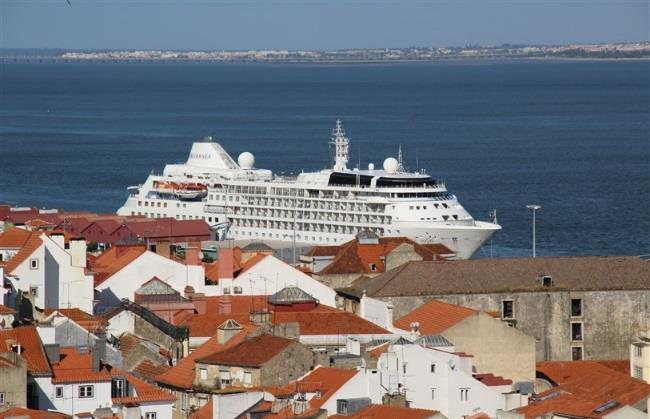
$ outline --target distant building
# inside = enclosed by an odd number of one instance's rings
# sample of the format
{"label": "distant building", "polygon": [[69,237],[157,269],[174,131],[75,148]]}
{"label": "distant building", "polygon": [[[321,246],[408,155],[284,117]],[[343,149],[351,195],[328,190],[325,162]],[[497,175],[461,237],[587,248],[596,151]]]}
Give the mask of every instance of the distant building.
{"label": "distant building", "polygon": [[630,343],[640,331],[650,329],[650,261],[636,257],[556,257],[552,258],[493,259],[436,262],[411,262],[376,277],[359,279],[350,287],[338,290],[340,295],[360,296],[364,291],[371,297],[391,302],[396,317],[404,316],[414,308],[434,299],[487,312],[497,312],[500,319],[536,339],[536,360],[622,359],[628,356]]}
{"label": "distant building", "polygon": [[640,332],[638,337],[634,340],[630,346],[629,360],[630,359],[629,371],[633,377],[644,381],[650,384],[650,331]]}
{"label": "distant building", "polygon": [[[0,416],[6,410],[17,407],[24,408],[27,406],[27,365],[25,361],[18,352],[17,348],[12,348],[15,350],[0,353]],[[4,349],[0,347],[0,351]]]}

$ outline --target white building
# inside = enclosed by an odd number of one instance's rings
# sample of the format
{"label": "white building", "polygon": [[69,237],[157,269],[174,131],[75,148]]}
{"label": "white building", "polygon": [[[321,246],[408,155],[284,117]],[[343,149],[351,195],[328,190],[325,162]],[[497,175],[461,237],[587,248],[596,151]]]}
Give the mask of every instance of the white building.
{"label": "white building", "polygon": [[389,345],[386,351],[379,357],[378,368],[381,373],[381,385],[394,395],[404,395],[410,407],[435,410],[450,418],[460,418],[482,412],[492,417],[496,416],[497,410],[509,410],[525,404],[525,397],[512,392],[512,381],[486,374],[473,375],[473,363],[470,355],[454,352],[454,346],[440,335],[426,337],[427,341],[419,341],[422,345],[408,342],[402,339],[394,344]]}
{"label": "white building", "polygon": [[84,239],[78,238],[72,238],[66,243],[63,233],[33,233],[18,252],[7,263],[4,267],[4,277],[8,279],[12,287],[12,293],[6,298],[12,306],[19,291],[30,300],[35,307],[42,308],[69,308],[76,307],[88,313],[93,313],[93,276],[86,268],[86,243]]}

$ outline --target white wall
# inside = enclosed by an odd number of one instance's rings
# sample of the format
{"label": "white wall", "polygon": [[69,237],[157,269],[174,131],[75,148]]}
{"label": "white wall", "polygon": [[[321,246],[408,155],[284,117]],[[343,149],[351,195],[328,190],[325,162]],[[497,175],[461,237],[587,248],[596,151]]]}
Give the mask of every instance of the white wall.
{"label": "white wall", "polygon": [[233,419],[238,417],[245,411],[253,406],[264,398],[264,392],[252,391],[251,392],[247,392],[231,394],[215,395],[212,396],[213,404],[213,419]]}
{"label": "white wall", "polygon": [[334,393],[321,407],[327,409],[328,415],[335,415],[337,412],[337,400],[341,399],[345,399],[366,397],[370,398],[373,404],[382,404],[382,395],[384,392],[380,385],[380,372],[376,370],[362,369]]}
{"label": "white wall", "polygon": [[[38,294],[34,300],[36,306],[40,308],[71,308],[76,307],[88,313],[93,314],[93,276],[86,274],[83,266],[72,266],[72,257],[60,244],[60,240],[53,239],[43,233],[40,237],[43,242],[34,252],[13,271],[10,279],[14,287],[19,290],[29,292],[31,287],[38,287]],[[37,260],[38,266],[33,270],[29,262],[33,259]]]}
{"label": "white wall", "polygon": [[135,291],[152,278],[157,277],[171,286],[182,295],[187,285],[191,285],[198,292],[202,292],[208,295],[218,295],[218,286],[205,286],[204,270],[203,266],[186,265],[149,251],[146,251],[128,265],[114,274],[96,287],[100,294],[98,308],[99,312],[106,307],[114,307],[119,305],[121,299],[126,298],[133,301]]}
{"label": "white wall", "polygon": [[[71,414],[85,412],[92,412],[98,408],[103,407],[112,407],[111,388],[111,381],[106,382],[79,383],[63,384],[52,384],[49,389],[50,393],[49,396],[56,410],[64,413]],[[93,397],[89,398],[79,398],[79,386],[92,385],[94,389]],[[56,398],[55,388],[60,386],[63,387],[63,398]]]}
{"label": "white wall", "polygon": [[111,335],[115,337],[120,337],[123,333],[127,332],[134,335],[135,321],[135,315],[131,311],[127,310],[122,310],[117,314],[109,319],[108,320],[108,324],[106,328],[107,335]]}
{"label": "white wall", "polygon": [[[381,356],[378,365],[382,373],[382,381],[385,388],[397,389],[397,383],[401,384],[406,393],[406,399],[411,402],[411,407],[436,410],[450,418],[458,418],[481,411],[486,413],[492,417],[496,416],[496,410],[505,408],[505,397],[499,391],[483,384],[474,378],[471,373],[471,365],[467,368],[468,359],[461,359],[456,355],[412,344],[413,345],[391,345],[388,351]],[[469,389],[467,400],[461,400],[461,391],[465,388]],[[431,363],[436,363],[435,372],[431,372]],[[435,387],[435,394],[432,399],[432,391]]]}
{"label": "white wall", "polygon": [[280,260],[273,256],[269,255],[250,268],[232,281],[224,281],[220,280],[221,293],[223,293],[223,287],[230,287],[233,294],[233,287],[241,287],[242,291],[242,295],[271,295],[288,286],[297,286],[320,301],[320,303],[331,307],[336,307],[336,292],[332,289]]}
{"label": "white wall", "polygon": [[392,305],[383,301],[369,297],[364,294],[360,300],[359,311],[359,315],[363,318],[379,326],[392,331],[393,327],[392,318]]}

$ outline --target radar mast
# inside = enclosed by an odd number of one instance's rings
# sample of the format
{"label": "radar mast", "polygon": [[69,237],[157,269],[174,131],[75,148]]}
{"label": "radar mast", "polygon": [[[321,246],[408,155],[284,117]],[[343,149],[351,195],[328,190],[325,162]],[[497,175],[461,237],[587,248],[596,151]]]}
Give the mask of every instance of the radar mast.
{"label": "radar mast", "polygon": [[335,158],[333,170],[338,171],[345,171],[347,168],[349,153],[349,139],[345,136],[345,132],[342,126],[341,121],[337,119],[335,128],[332,131],[331,140],[329,144],[335,146]]}

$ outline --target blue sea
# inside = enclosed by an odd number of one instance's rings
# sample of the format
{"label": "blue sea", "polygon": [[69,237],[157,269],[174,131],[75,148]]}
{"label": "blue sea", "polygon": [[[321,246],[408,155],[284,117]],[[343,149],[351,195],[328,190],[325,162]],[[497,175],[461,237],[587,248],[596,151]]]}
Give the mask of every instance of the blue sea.
{"label": "blue sea", "polygon": [[531,254],[532,214],[525,206],[532,203],[543,206],[537,213],[537,249],[539,255],[637,255],[650,253],[650,61],[458,61],[433,63],[368,65],[105,63],[0,63],[0,200],[18,205],[113,212],[124,202],[127,186],[142,183],[152,170],[161,171],[166,163],[185,161],[194,138],[211,134],[233,155],[249,150],[256,155],[256,166],[287,173],[320,169],[329,165],[328,138],[336,119],[341,118],[351,140],[352,161],[364,167],[371,162],[378,166],[387,156],[395,156],[401,143],[407,169],[423,168],[446,184],[475,218],[484,219],[495,209],[503,229],[476,256],[522,256]]}

